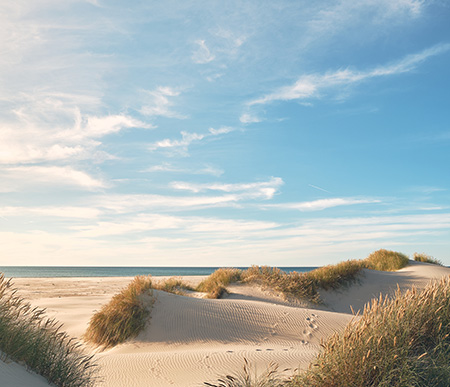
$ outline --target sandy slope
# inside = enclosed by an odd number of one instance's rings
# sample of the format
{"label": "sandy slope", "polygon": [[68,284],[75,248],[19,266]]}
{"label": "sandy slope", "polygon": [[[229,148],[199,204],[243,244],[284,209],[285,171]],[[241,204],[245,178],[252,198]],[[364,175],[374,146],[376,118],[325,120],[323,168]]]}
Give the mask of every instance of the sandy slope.
{"label": "sandy slope", "polygon": [[5,387],[48,387],[49,385],[46,379],[36,374],[26,370],[26,368],[14,362],[8,361],[4,361],[0,360],[0,386]]}
{"label": "sandy slope", "polygon": [[[413,286],[422,288],[431,280],[450,274],[450,269],[426,264],[411,263],[408,267],[394,273],[377,272],[367,270],[359,283],[339,292],[322,292],[326,305],[317,307],[301,303],[286,302],[277,295],[251,286],[232,286],[230,297],[220,300],[212,300],[172,295],[164,292],[155,292],[157,298],[147,327],[138,337],[127,343],[96,355],[101,368],[102,386],[199,386],[204,381],[213,381],[219,376],[241,371],[244,357],[261,371],[271,362],[279,364],[281,369],[305,368],[318,352],[320,340],[325,339],[335,331],[343,328],[352,318],[350,304],[356,310],[381,293],[392,294],[398,286],[403,289]],[[23,296],[31,300],[34,305],[47,308],[49,314],[63,322],[69,334],[79,337],[85,329],[91,314],[129,282],[131,278],[107,278],[55,279],[18,279],[14,281]],[[201,277],[189,278],[193,283],[198,282]],[[4,378],[0,372],[0,381]]]}

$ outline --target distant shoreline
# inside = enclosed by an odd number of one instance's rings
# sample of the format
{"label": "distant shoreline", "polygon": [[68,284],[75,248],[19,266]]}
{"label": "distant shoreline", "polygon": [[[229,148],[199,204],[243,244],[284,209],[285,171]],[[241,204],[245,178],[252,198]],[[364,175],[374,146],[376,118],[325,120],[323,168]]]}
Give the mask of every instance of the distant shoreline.
{"label": "distant shoreline", "polygon": [[[0,266],[0,272],[9,278],[62,278],[85,277],[133,277],[139,275],[166,276],[187,276],[210,275],[220,267],[128,267],[124,267],[76,266]],[[289,272],[295,271],[300,272],[307,272],[316,269],[317,267],[300,266],[298,267],[279,267],[282,271]],[[237,267],[240,269],[245,269],[248,267]]]}

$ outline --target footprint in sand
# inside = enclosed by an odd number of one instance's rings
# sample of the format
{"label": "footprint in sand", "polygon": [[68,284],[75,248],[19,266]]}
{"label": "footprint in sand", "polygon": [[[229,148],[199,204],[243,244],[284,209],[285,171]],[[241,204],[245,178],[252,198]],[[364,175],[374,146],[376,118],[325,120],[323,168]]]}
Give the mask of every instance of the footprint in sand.
{"label": "footprint in sand", "polygon": [[155,364],[155,366],[150,368],[149,371],[157,378],[164,380],[170,384],[171,385],[175,384],[174,383],[172,380],[164,376],[162,372],[162,368],[161,361],[160,359],[156,359]]}

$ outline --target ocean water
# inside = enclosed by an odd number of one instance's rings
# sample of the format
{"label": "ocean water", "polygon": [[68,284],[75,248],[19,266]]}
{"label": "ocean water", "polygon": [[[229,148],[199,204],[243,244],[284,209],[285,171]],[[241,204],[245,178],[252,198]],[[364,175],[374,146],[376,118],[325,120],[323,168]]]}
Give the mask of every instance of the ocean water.
{"label": "ocean water", "polygon": [[[66,266],[0,266],[0,272],[4,273],[5,277],[20,278],[32,278],[61,277],[133,277],[137,275],[168,276],[182,276],[205,275],[209,275],[220,267],[116,267]],[[309,272],[317,267],[279,267],[282,271],[289,272],[295,271],[300,272]],[[240,267],[240,269],[245,269],[248,267]]]}

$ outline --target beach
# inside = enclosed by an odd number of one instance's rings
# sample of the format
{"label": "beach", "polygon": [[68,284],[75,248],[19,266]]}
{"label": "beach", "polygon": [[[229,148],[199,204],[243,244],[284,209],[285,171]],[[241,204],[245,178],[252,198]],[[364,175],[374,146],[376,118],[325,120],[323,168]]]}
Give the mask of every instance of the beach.
{"label": "beach", "polygon": [[[320,350],[321,340],[325,340],[335,332],[343,329],[370,300],[381,295],[392,295],[397,289],[406,290],[413,286],[420,290],[431,281],[450,275],[450,268],[411,261],[409,266],[395,272],[382,272],[365,269],[359,281],[350,286],[337,291],[321,291],[322,305],[293,300],[285,300],[280,294],[254,285],[230,285],[229,294],[223,299],[205,299],[198,293],[182,296],[154,290],[155,299],[149,319],[144,330],[135,338],[106,351],[87,346],[85,350],[94,354],[99,367],[98,386],[200,386],[205,382],[213,382],[222,376],[241,372],[245,358],[257,372],[262,372],[273,362],[290,377],[296,370],[306,369]],[[86,278],[18,278],[13,280],[18,293],[34,306],[46,309],[47,315],[60,321],[68,334],[80,340],[92,315],[97,311],[133,279],[128,277]],[[0,362],[0,379],[5,386],[19,386],[23,376],[17,371],[26,372],[18,365]],[[189,276],[182,279],[194,285],[202,280],[204,276]],[[38,376],[26,373],[40,386],[46,383]]]}

